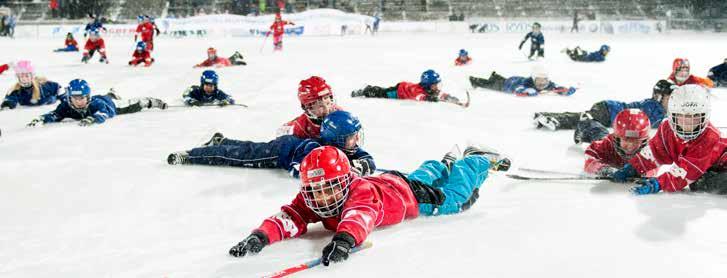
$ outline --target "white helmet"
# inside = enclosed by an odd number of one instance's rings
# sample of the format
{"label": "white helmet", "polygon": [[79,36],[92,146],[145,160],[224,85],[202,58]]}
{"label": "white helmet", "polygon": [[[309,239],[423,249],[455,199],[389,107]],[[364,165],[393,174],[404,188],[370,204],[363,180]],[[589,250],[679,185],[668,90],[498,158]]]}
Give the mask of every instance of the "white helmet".
{"label": "white helmet", "polygon": [[711,109],[710,95],[705,88],[699,85],[694,85],[690,84],[676,88],[671,95],[668,105],[668,110],[669,122],[672,129],[681,139],[688,141],[697,138],[708,126]]}
{"label": "white helmet", "polygon": [[531,77],[535,86],[537,90],[541,90],[545,88],[549,84],[549,80],[548,73],[544,66],[543,66],[539,64],[534,66],[532,70]]}

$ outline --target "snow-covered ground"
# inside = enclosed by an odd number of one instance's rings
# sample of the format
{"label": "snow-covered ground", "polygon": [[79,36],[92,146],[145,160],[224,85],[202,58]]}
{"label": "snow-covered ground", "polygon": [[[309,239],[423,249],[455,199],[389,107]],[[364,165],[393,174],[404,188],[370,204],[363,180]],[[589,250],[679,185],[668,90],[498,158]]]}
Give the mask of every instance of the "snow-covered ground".
{"label": "snow-covered ground", "polygon": [[[725,59],[726,35],[700,34],[644,35],[635,36],[547,34],[545,65],[556,83],[580,87],[572,97],[550,96],[522,98],[486,90],[473,90],[470,109],[447,104],[349,98],[350,92],[369,84],[389,86],[403,80],[415,81],[429,67],[441,73],[445,91],[464,98],[469,75],[488,76],[493,69],[504,75],[528,75],[532,66],[516,48],[522,35],[442,34],[385,34],[376,36],[286,38],[284,53],[271,53],[270,39],[260,54],[261,38],[205,39],[157,39],[155,56],[158,62],[150,68],[130,68],[126,65],[133,47],[132,38],[107,40],[111,64],[80,64],[80,53],[51,53],[63,40],[0,40],[0,63],[23,58],[33,60],[38,73],[65,85],[73,78],[86,78],[97,94],[113,87],[124,98],[154,96],[179,105],[184,88],[198,83],[201,70],[190,67],[204,59],[206,47],[215,46],[225,57],[240,49],[249,66],[219,69],[221,88],[251,108],[173,108],[119,116],[99,125],[83,128],[72,122],[30,129],[23,126],[55,106],[0,111],[0,277],[248,277],[265,275],[317,257],[332,235],[317,225],[304,237],[267,246],[258,256],[231,258],[226,251],[293,197],[299,184],[283,171],[193,166],[168,166],[165,158],[170,152],[189,149],[207,140],[217,130],[229,137],[263,141],[271,140],[278,126],[301,113],[296,94],[298,81],[315,74],[324,77],[332,86],[339,105],[359,116],[365,128],[365,146],[382,168],[410,171],[427,159],[438,159],[456,143],[463,147],[468,140],[490,145],[512,156],[514,166],[576,172],[583,166],[582,148],[572,145],[572,132],[546,132],[533,129],[530,120],[536,111],[583,111],[602,98],[634,101],[650,97],[653,83],[669,74],[674,57],[689,57],[693,73],[704,77],[708,69]],[[499,173],[487,180],[473,209],[459,215],[417,219],[376,231],[368,237],[374,247],[351,256],[347,262],[328,268],[320,267],[300,273],[300,277],[372,277],[645,277],[725,277],[727,273],[727,199],[703,194],[666,194],[632,197],[624,186],[607,182],[529,182],[512,180]],[[575,64],[558,50],[578,45],[593,50],[605,42],[613,47],[607,62],[600,64]],[[714,90],[713,121],[719,126],[727,126],[726,89]],[[451,66],[460,47],[468,49],[475,62],[467,67]],[[0,88],[6,89],[16,80],[11,71],[0,76]]]}

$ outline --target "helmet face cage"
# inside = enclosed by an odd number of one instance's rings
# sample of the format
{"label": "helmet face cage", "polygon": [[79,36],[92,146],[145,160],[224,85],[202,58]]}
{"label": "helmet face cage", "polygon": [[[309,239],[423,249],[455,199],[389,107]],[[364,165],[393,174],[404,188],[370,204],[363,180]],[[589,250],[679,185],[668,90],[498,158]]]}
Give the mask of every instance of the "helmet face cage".
{"label": "helmet face cage", "polygon": [[313,101],[309,102],[302,105],[302,107],[306,114],[309,118],[318,120],[323,118],[326,116],[318,117],[314,112],[315,110],[324,107],[328,110],[329,114],[335,105],[335,101],[332,94],[328,93]]}
{"label": "helmet face cage", "polygon": [[[615,136],[615,148],[618,154],[622,157],[626,159],[630,159],[644,147],[645,147],[648,141],[647,138],[630,137],[622,138],[618,136]],[[624,142],[630,143],[633,147],[627,149],[622,146]]]}
{"label": "helmet face cage", "polygon": [[[335,137],[332,144],[347,153],[355,152],[359,147],[363,146],[364,136],[363,128],[360,128],[358,131],[348,134]],[[358,139],[355,145],[348,147],[346,145],[347,142],[351,137],[358,135]]]}
{"label": "helmet face cage", "polygon": [[685,85],[676,88],[670,97],[668,105],[668,118],[670,126],[676,135],[682,139],[688,141],[696,138],[708,127],[711,110],[711,103],[708,91],[703,87],[699,85]]}
{"label": "helmet face cage", "polygon": [[533,77],[533,81],[535,86],[537,90],[542,90],[546,88],[549,84],[550,83],[548,78],[546,77]]}
{"label": "helmet face cage", "polygon": [[[351,178],[351,173],[325,180],[313,181],[303,185],[301,188],[301,193],[304,199],[306,206],[319,216],[323,218],[334,217],[339,215],[345,202],[347,199],[349,192],[349,186]],[[311,171],[321,170],[319,168]]]}
{"label": "helmet face cage", "polygon": [[706,128],[708,123],[708,116],[706,113],[692,114],[688,114],[670,113],[670,124],[672,128],[679,137],[683,139],[688,141],[694,139],[700,135]]}
{"label": "helmet face cage", "polygon": [[[90,103],[90,95],[83,93],[79,91],[71,91],[71,88],[66,88],[66,90],[67,100],[70,107],[75,110],[81,112],[85,112],[87,109]],[[83,107],[76,107],[73,101],[73,100],[77,98],[85,98],[86,100],[86,105]]]}

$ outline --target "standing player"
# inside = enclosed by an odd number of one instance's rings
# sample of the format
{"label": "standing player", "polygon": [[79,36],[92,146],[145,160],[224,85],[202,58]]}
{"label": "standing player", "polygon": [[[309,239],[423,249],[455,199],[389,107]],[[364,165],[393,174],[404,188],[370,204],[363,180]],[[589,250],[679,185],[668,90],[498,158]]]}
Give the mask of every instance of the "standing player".
{"label": "standing player", "polygon": [[16,63],[13,68],[16,74],[18,82],[10,88],[10,92],[5,97],[3,101],[0,105],[0,109],[15,109],[18,105],[25,106],[35,106],[46,105],[55,103],[57,99],[61,97],[61,88],[59,84],[42,77],[36,76],[31,62],[26,60],[21,60]]}
{"label": "standing player", "polygon": [[640,110],[636,109],[627,109],[620,112],[614,120],[613,128],[614,132],[606,136],[602,139],[591,143],[585,152],[585,157],[584,172],[603,177],[609,177],[638,153],[646,144],[649,138],[650,121],[646,114]]}
{"label": "standing player", "polygon": [[296,118],[280,127],[277,132],[277,136],[292,135],[304,139],[316,139],[320,137],[321,123],[329,114],[342,109],[335,104],[334,96],[331,88],[322,77],[312,76],[310,78],[300,81],[298,89],[298,99],[304,112]]}
{"label": "standing player", "polygon": [[708,78],[712,80],[716,86],[727,87],[727,58],[725,58],[723,63],[718,65],[711,68],[708,74]]}
{"label": "standing player", "polygon": [[706,89],[699,85],[690,84],[676,88],[670,98],[668,106],[668,119],[660,125],[655,136],[649,140],[648,146],[643,149],[619,170],[613,173],[612,179],[617,182],[626,182],[633,177],[640,177],[648,172],[661,166],[668,166],[667,170],[656,177],[641,180],[640,185],[632,188],[632,192],[639,195],[656,193],[660,191],[673,192],[679,191],[701,177],[720,157],[727,146],[720,138],[720,133],[710,122],[711,105],[710,96]]}
{"label": "standing player", "polygon": [[544,37],[541,31],[541,25],[536,21],[532,26],[532,31],[526,34],[525,38],[521,42],[518,49],[522,49],[523,44],[529,39],[531,44],[530,54],[527,58],[532,60],[534,55],[537,54],[537,57],[542,58],[544,57],[544,47],[543,49],[544,41]]}
{"label": "standing player", "polygon": [[236,51],[233,55],[228,58],[221,57],[217,55],[217,50],[211,46],[207,51],[208,56],[206,60],[201,63],[195,65],[194,67],[209,67],[213,66],[218,67],[225,67],[239,65],[246,65],[246,62],[243,61],[243,57],[240,53]]}
{"label": "standing player", "polygon": [[714,84],[711,79],[699,77],[690,74],[690,63],[688,59],[684,58],[676,58],[673,62],[672,72],[668,79],[675,83],[676,85],[680,86],[688,84],[696,84],[701,85],[707,88],[713,88]]}
{"label": "standing player", "polygon": [[100,34],[98,30],[94,29],[89,31],[89,37],[84,47],[84,51],[82,61],[83,63],[87,63],[93,56],[96,51],[98,51],[100,56],[99,62],[108,64],[108,60],[106,54],[105,44],[104,39],[100,37]]}
{"label": "standing player", "polygon": [[79,51],[77,42],[74,38],[72,34],[73,33],[68,32],[66,38],[64,42],[65,47],[54,50],[54,52],[75,52]]}
{"label": "standing player", "polygon": [[215,71],[211,70],[205,70],[200,77],[200,85],[194,85],[188,88],[183,95],[185,105],[192,106],[199,106],[212,103],[220,106],[224,106],[236,103],[231,97],[218,88],[219,77]]}
{"label": "standing player", "polygon": [[284,25],[296,25],[290,21],[286,21],[282,20],[279,11],[275,16],[275,20],[273,24],[269,27],[270,32],[267,32],[266,36],[269,36],[272,31],[273,37],[274,51],[281,51],[283,47],[283,43],[282,39],[284,34]]}
{"label": "standing player", "polygon": [[103,123],[108,119],[118,115],[140,112],[143,108],[156,108],[165,109],[167,104],[158,99],[151,98],[131,99],[126,102],[114,101],[116,95],[112,92],[106,95],[101,95],[91,96],[91,89],[86,81],[82,79],[75,79],[71,81],[66,89],[65,100],[60,103],[55,110],[45,114],[31,121],[27,126],[32,127],[49,123],[54,123],[59,122],[66,118],[79,120],[79,126],[86,126]]}
{"label": "standing player", "polygon": [[465,49],[461,49],[459,52],[458,56],[455,61],[455,66],[459,66],[466,65],[470,63],[472,59],[469,57],[468,53]]}
{"label": "standing player", "polygon": [[351,95],[353,97],[380,98],[399,99],[421,101],[440,102],[438,101],[453,103],[464,107],[468,107],[468,103],[462,103],[455,97],[440,91],[439,85],[441,81],[440,75],[433,70],[429,69],[422,73],[419,83],[415,83],[403,81],[391,87],[385,88],[367,85],[364,89],[353,91]]}
{"label": "standing player", "polygon": [[589,53],[582,49],[578,46],[572,50],[567,48],[563,50],[573,61],[582,62],[603,62],[610,51],[610,46],[606,45],[602,45],[598,51],[593,52]]}
{"label": "standing player", "polygon": [[104,27],[102,22],[98,16],[93,16],[93,15],[89,13],[89,18],[93,20],[85,26],[84,33],[84,37],[85,37],[95,30],[100,32],[101,30],[106,31],[106,28]]}
{"label": "standing player", "polygon": [[159,31],[156,27],[151,21],[151,17],[144,15],[140,15],[141,23],[137,26],[135,35],[134,40],[136,42],[140,35],[141,41],[145,43],[149,52],[153,51],[154,47],[153,41],[154,37],[154,32],[156,31],[158,36]]}
{"label": "standing player", "polygon": [[490,170],[501,171],[507,170],[498,154],[472,147],[466,148],[463,159],[458,159],[449,152],[442,161],[428,160],[408,176],[394,170],[374,177],[359,177],[353,174],[352,167],[344,153],[332,147],[319,147],[308,154],[301,164],[301,189],[290,204],[282,206],[280,212],[268,218],[246,238],[230,249],[229,254],[235,257],[258,253],[267,245],[286,239],[298,237],[306,233],[309,224],[320,222],[326,229],[336,232],[329,244],[322,249],[321,261],[324,266],[346,260],[352,248],[361,245],[375,228],[398,224],[406,219],[412,219],[422,215],[431,216],[456,214],[469,209],[479,197],[479,189],[487,178]]}
{"label": "standing player", "polygon": [[150,52],[147,48],[146,42],[139,41],[134,52],[133,51],[132,59],[127,63],[131,66],[136,66],[143,63],[145,67],[149,67],[155,60],[150,56]]}
{"label": "standing player", "polygon": [[578,90],[574,87],[567,88],[560,86],[549,80],[547,71],[541,67],[534,67],[530,77],[514,76],[506,78],[493,71],[488,79],[470,76],[469,79],[473,88],[484,88],[508,93],[512,93],[518,96],[537,96],[541,94],[556,93],[560,95],[567,96],[574,94]]}

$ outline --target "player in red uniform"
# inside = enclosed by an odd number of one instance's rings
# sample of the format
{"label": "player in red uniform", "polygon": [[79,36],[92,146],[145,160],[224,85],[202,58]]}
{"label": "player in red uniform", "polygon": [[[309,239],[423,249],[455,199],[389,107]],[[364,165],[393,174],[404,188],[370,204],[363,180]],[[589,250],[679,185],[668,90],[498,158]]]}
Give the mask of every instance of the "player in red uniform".
{"label": "player in red uniform", "polygon": [[460,66],[467,65],[471,62],[472,58],[468,56],[468,52],[464,49],[460,49],[459,54],[455,61],[455,66]]}
{"label": "player in red uniform", "polygon": [[613,128],[614,132],[608,135],[602,139],[591,143],[585,152],[586,159],[584,166],[584,172],[604,177],[609,177],[626,163],[644,147],[649,137],[650,122],[648,117],[645,113],[638,109],[625,109],[617,114],[614,120]]}
{"label": "player in red uniform", "polygon": [[273,37],[274,51],[282,51],[283,43],[282,39],[284,34],[284,25],[295,25],[293,22],[289,21],[282,20],[280,13],[276,13],[274,23],[269,27],[270,31],[265,36],[269,36],[272,31]]}
{"label": "player in red uniform", "polygon": [[82,62],[87,63],[97,50],[101,56],[99,62],[108,64],[108,60],[106,54],[104,39],[100,37],[100,33],[97,29],[89,30],[89,38],[86,42],[83,55]]}
{"label": "player in red uniform", "polygon": [[690,64],[688,59],[684,58],[676,58],[673,62],[672,72],[668,79],[672,81],[677,85],[680,86],[688,84],[697,84],[709,88],[715,87],[713,81],[707,78],[698,77],[690,74]]}
{"label": "player in red uniform", "polygon": [[398,83],[394,86],[388,88],[384,88],[376,86],[367,86],[363,89],[352,92],[351,96],[354,97],[380,98],[403,99],[421,101],[427,101],[436,102],[440,101],[453,103],[467,108],[468,104],[460,102],[458,98],[441,92],[439,86],[441,79],[438,73],[430,69],[422,73],[419,83],[403,82]]}
{"label": "player in red uniform", "polygon": [[154,47],[153,40],[155,30],[158,36],[159,32],[158,28],[151,22],[151,17],[144,15],[140,15],[138,19],[141,19],[141,23],[137,26],[135,35],[134,40],[136,42],[140,35],[141,41],[145,43],[147,47],[148,51],[153,51]]}
{"label": "player in red uniform", "polygon": [[79,51],[77,42],[74,38],[72,34],[73,33],[68,32],[66,38],[64,42],[65,47],[54,50],[54,52],[74,52]]}
{"label": "player in red uniform", "polygon": [[0,65],[0,74],[1,74],[5,71],[6,71],[10,68],[9,64],[4,64]]}
{"label": "player in red uniform", "polygon": [[293,120],[287,123],[278,129],[277,136],[292,135],[304,139],[310,138],[315,139],[320,137],[320,125],[327,115],[335,111],[342,110],[335,103],[332,91],[330,87],[323,78],[316,76],[311,76],[310,78],[300,81],[298,91],[298,98],[304,113]]}
{"label": "player in red uniform", "polygon": [[243,61],[243,57],[240,53],[236,51],[231,57],[227,58],[221,57],[217,55],[217,50],[211,46],[207,51],[207,59],[201,63],[195,65],[194,67],[209,67],[213,66],[218,67],[226,67],[236,65],[246,65],[246,62]]}
{"label": "player in red uniform", "polygon": [[393,225],[420,215],[440,215],[455,214],[468,209],[477,201],[479,188],[486,179],[490,170],[504,171],[509,168],[509,160],[492,151],[475,147],[467,147],[461,160],[458,154],[448,153],[442,161],[428,160],[408,176],[394,170],[374,177],[359,177],[351,173],[351,167],[345,153],[333,147],[325,146],[314,149],[303,160],[300,167],[301,186],[299,192],[290,204],[282,207],[280,212],[268,218],[244,240],[231,248],[229,254],[239,257],[260,252],[265,246],[285,239],[297,237],[306,233],[308,224],[321,222],[325,228],[336,232],[331,241],[322,251],[321,261],[325,266],[347,259],[350,249],[361,244],[376,227]]}
{"label": "player in red uniform", "polygon": [[720,133],[710,122],[709,118],[711,110],[709,94],[705,88],[700,85],[689,84],[679,87],[672,93],[668,106],[668,119],[662,122],[655,136],[649,140],[648,146],[644,148],[623,167],[612,175],[613,181],[624,182],[634,177],[641,176],[651,170],[663,165],[670,165],[668,170],[656,177],[640,180],[641,185],[631,188],[635,194],[652,194],[660,191],[673,192],[679,191],[701,177],[720,157],[727,146],[720,138]]}
{"label": "player in red uniform", "polygon": [[154,61],[154,58],[152,58],[145,42],[142,41],[138,42],[135,50],[132,56],[132,60],[127,63],[131,66],[136,66],[143,63],[145,67],[149,67]]}

